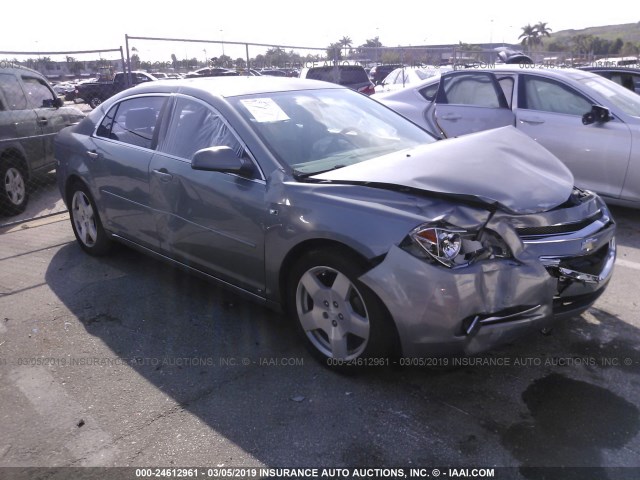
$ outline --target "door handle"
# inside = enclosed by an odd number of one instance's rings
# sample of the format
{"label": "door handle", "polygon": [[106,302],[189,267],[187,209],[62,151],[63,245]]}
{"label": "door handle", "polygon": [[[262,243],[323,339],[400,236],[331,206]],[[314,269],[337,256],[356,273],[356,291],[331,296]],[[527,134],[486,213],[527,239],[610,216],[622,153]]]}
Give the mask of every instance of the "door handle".
{"label": "door handle", "polygon": [[528,118],[524,117],[521,117],[520,120],[523,123],[533,124],[534,125],[541,124],[545,123],[545,120],[539,117],[532,117]]}
{"label": "door handle", "polygon": [[100,156],[101,155],[94,150],[89,150],[86,152],[89,157],[89,158],[94,159],[98,159]]}
{"label": "door handle", "polygon": [[443,120],[454,121],[459,120],[463,117],[461,115],[457,114],[449,113],[451,114],[446,114],[441,116],[440,118]]}
{"label": "door handle", "polygon": [[47,118],[42,118],[42,117],[38,119],[38,124],[44,126],[48,124],[48,122]]}
{"label": "door handle", "polygon": [[162,169],[156,169],[152,171],[152,173],[159,177],[162,182],[168,182],[172,180],[173,179],[173,175],[168,172],[165,168],[160,168]]}

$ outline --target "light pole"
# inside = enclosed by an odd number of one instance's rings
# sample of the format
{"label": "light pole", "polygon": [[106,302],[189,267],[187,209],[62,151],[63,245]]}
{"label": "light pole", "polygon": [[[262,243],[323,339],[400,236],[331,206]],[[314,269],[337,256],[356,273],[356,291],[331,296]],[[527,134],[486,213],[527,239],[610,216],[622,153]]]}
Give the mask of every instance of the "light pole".
{"label": "light pole", "polygon": [[223,29],[220,29],[221,42],[222,50],[222,55],[225,56],[224,44]]}

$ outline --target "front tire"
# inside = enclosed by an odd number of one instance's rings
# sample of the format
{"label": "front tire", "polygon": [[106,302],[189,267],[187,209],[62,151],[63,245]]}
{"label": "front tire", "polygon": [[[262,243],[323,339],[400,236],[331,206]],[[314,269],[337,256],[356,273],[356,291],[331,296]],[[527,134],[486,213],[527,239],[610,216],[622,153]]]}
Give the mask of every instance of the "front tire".
{"label": "front tire", "polygon": [[25,210],[28,202],[28,195],[26,177],[23,169],[17,162],[9,160],[3,159],[0,162],[0,178],[1,182],[0,189],[0,207],[2,207],[3,211],[11,215],[19,214]]}
{"label": "front tire", "polygon": [[111,245],[111,241],[103,227],[96,207],[92,197],[87,187],[83,184],[77,182],[72,185],[69,195],[69,210],[72,227],[76,238],[81,248],[88,253],[95,256],[102,256],[109,252]]}
{"label": "front tire", "polygon": [[301,257],[292,269],[287,287],[287,310],[294,319],[298,330],[302,336],[309,351],[322,363],[328,366],[355,365],[367,365],[363,360],[369,358],[388,357],[394,350],[396,334],[386,309],[379,298],[365,285],[357,279],[367,270],[364,262],[354,261],[355,253],[340,249],[334,251],[322,250],[311,251]]}

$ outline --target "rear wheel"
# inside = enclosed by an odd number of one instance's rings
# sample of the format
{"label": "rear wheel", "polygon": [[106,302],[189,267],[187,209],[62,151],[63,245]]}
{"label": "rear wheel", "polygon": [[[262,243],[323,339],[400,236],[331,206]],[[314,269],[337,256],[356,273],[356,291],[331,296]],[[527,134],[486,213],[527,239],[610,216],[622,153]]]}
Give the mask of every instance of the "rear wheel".
{"label": "rear wheel", "polygon": [[298,329],[305,341],[307,347],[313,355],[328,366],[358,365],[367,364],[361,361],[366,358],[388,356],[392,351],[396,334],[386,309],[375,293],[357,279],[366,269],[366,265],[353,259],[354,255],[339,249],[335,251],[312,251],[303,256],[293,268],[288,282],[287,301],[288,312],[294,317]]}
{"label": "rear wheel", "polygon": [[28,195],[26,177],[24,170],[17,162],[9,160],[0,160],[0,177],[1,181],[0,192],[0,205],[6,213],[13,215],[23,212],[26,208],[28,200]]}
{"label": "rear wheel", "polygon": [[88,101],[87,103],[94,109],[98,107],[103,101],[99,96],[91,96]]}
{"label": "rear wheel", "polygon": [[92,255],[98,256],[105,255],[110,249],[111,245],[111,241],[105,232],[99,217],[97,208],[87,187],[83,184],[77,182],[72,185],[69,195],[69,210],[72,227],[77,240],[83,250]]}

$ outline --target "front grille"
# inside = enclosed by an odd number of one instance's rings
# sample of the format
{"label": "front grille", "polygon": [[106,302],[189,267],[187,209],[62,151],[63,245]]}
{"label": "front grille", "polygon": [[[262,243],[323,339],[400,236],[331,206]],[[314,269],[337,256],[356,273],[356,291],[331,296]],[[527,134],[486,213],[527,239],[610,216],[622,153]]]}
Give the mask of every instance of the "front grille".
{"label": "front grille", "polygon": [[610,247],[609,244],[606,244],[593,253],[586,255],[562,260],[559,265],[561,267],[593,275],[600,275],[606,262]]}
{"label": "front grille", "polygon": [[579,222],[567,223],[566,224],[516,228],[517,232],[522,239],[525,240],[535,237],[570,233],[578,231],[586,227],[595,221],[601,219],[603,216],[603,212],[599,209],[595,214]]}

